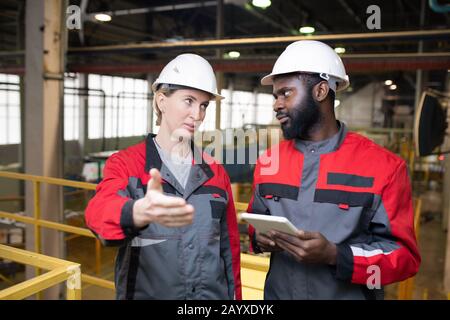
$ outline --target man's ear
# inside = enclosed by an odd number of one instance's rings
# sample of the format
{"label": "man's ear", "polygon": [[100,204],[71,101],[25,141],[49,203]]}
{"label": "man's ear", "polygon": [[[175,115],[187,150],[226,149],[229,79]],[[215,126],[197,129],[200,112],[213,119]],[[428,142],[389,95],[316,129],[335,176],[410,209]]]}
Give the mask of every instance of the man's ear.
{"label": "man's ear", "polygon": [[319,102],[323,102],[326,98],[330,89],[327,82],[326,81],[322,81],[315,86],[314,85],[313,92],[313,96],[315,100]]}
{"label": "man's ear", "polygon": [[162,114],[163,113],[165,112],[165,100],[166,96],[163,94],[164,93],[158,92],[156,96],[156,100],[157,104],[158,107]]}

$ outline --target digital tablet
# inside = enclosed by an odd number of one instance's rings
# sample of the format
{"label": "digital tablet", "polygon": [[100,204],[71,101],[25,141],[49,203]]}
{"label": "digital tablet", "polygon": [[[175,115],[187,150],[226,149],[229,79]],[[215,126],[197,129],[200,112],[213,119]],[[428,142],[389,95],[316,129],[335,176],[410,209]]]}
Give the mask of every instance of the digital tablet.
{"label": "digital tablet", "polygon": [[285,217],[258,214],[250,213],[241,213],[240,215],[241,219],[246,220],[249,224],[253,225],[258,232],[266,234],[268,231],[272,230],[281,231],[292,235],[296,235],[297,228]]}

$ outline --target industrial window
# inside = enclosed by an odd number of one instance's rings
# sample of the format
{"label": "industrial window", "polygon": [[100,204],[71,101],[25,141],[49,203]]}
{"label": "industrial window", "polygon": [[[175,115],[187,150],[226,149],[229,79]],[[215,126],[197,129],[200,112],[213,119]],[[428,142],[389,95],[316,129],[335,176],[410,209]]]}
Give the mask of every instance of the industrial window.
{"label": "industrial window", "polygon": [[80,93],[78,89],[79,87],[79,80],[76,76],[74,77],[66,77],[64,81],[64,140],[77,140],[79,137],[79,112],[80,100],[83,97],[79,95]]}
{"label": "industrial window", "polygon": [[20,125],[20,97],[19,76],[7,74],[0,74],[0,144],[19,144],[21,140]]}
{"label": "industrial window", "polygon": [[151,101],[146,80],[90,74],[88,79],[89,89],[98,90],[90,92],[88,103],[89,105],[89,122],[88,129],[89,133],[88,138],[92,139],[96,138],[100,138],[104,135],[106,138],[145,135],[147,131],[148,112],[151,111]]}
{"label": "industrial window", "polygon": [[[221,129],[230,128],[241,128],[247,124],[256,124],[263,125],[272,123],[274,119],[274,113],[272,108],[273,102],[273,98],[271,94],[240,91],[236,90],[232,92],[232,97],[229,90],[225,89],[221,91],[221,95],[225,97],[221,102]],[[214,101],[211,101],[204,121],[198,130],[204,131],[215,130],[215,125],[216,105]]]}

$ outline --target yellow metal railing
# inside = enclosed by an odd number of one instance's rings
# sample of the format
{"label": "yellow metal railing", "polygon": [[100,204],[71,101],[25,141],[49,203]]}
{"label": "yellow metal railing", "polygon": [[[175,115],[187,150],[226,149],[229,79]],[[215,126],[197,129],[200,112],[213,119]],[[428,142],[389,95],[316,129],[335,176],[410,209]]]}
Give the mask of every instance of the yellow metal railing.
{"label": "yellow metal railing", "polygon": [[[33,183],[33,189],[34,209],[32,217],[20,215],[3,211],[0,211],[0,217],[7,218],[29,224],[34,225],[35,237],[35,253],[41,253],[41,229],[42,227],[96,239],[96,270],[99,270],[100,260],[100,242],[90,230],[86,228],[77,227],[51,221],[41,219],[40,200],[40,184],[44,183],[61,186],[66,186],[80,189],[95,190],[97,184],[69,180],[18,173],[0,171],[0,178],[5,178],[17,180],[29,181]],[[81,279],[83,282],[109,289],[114,289],[114,285],[113,281],[106,280],[98,277],[82,274]],[[247,208],[247,203],[235,202],[236,211],[245,211]],[[36,266],[36,272],[40,275],[40,266]]]}
{"label": "yellow metal railing", "polygon": [[268,271],[269,267],[269,257],[263,256],[259,256],[247,254],[241,254],[241,273],[242,291],[242,295],[244,300],[262,300],[264,295],[264,287],[266,275]]}
{"label": "yellow metal railing", "polygon": [[81,300],[81,275],[80,264],[75,263],[16,248],[4,245],[0,245],[0,258],[11,260],[20,263],[35,266],[36,268],[49,270],[49,272],[39,275],[37,277],[25,281],[0,291],[0,300],[12,300],[23,299],[60,283],[66,280],[67,294],[67,300]]}
{"label": "yellow metal railing", "polygon": [[[415,277],[411,277],[403,281],[398,284],[397,293],[397,300],[413,300],[414,285]],[[422,200],[419,198],[414,201],[415,206],[414,211],[414,228],[417,242],[419,241],[420,227],[420,222],[421,210]],[[428,292],[424,295],[424,299],[427,299]]]}

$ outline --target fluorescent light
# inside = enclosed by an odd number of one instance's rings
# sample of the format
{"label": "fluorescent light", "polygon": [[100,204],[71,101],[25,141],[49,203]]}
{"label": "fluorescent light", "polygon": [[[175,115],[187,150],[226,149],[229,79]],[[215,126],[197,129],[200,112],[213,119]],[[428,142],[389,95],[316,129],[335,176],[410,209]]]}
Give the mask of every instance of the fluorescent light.
{"label": "fluorescent light", "polygon": [[240,52],[236,51],[230,51],[229,53],[228,51],[228,56],[231,58],[239,58],[240,56]]}
{"label": "fluorescent light", "polygon": [[346,52],[346,49],[343,47],[337,47],[333,50],[338,54],[342,54]]}
{"label": "fluorescent light", "polygon": [[387,86],[389,86],[393,84],[393,81],[388,79],[389,80],[385,80],[384,84]]}
{"label": "fluorescent light", "polygon": [[258,7],[264,9],[270,6],[271,4],[271,0],[253,0],[252,3],[253,6]]}
{"label": "fluorescent light", "polygon": [[96,20],[104,22],[112,21],[110,20],[112,19],[110,15],[103,13],[97,13],[99,14],[95,14],[95,16],[94,16]]}
{"label": "fluorescent light", "polygon": [[315,28],[311,26],[304,26],[299,29],[300,33],[305,34],[311,34],[315,32]]}
{"label": "fluorescent light", "polygon": [[397,85],[393,84],[389,86],[389,89],[392,90],[396,90],[397,89]]}
{"label": "fluorescent light", "polygon": [[335,99],[334,104],[334,106],[335,108],[339,106],[341,102],[339,101],[341,100]]}

